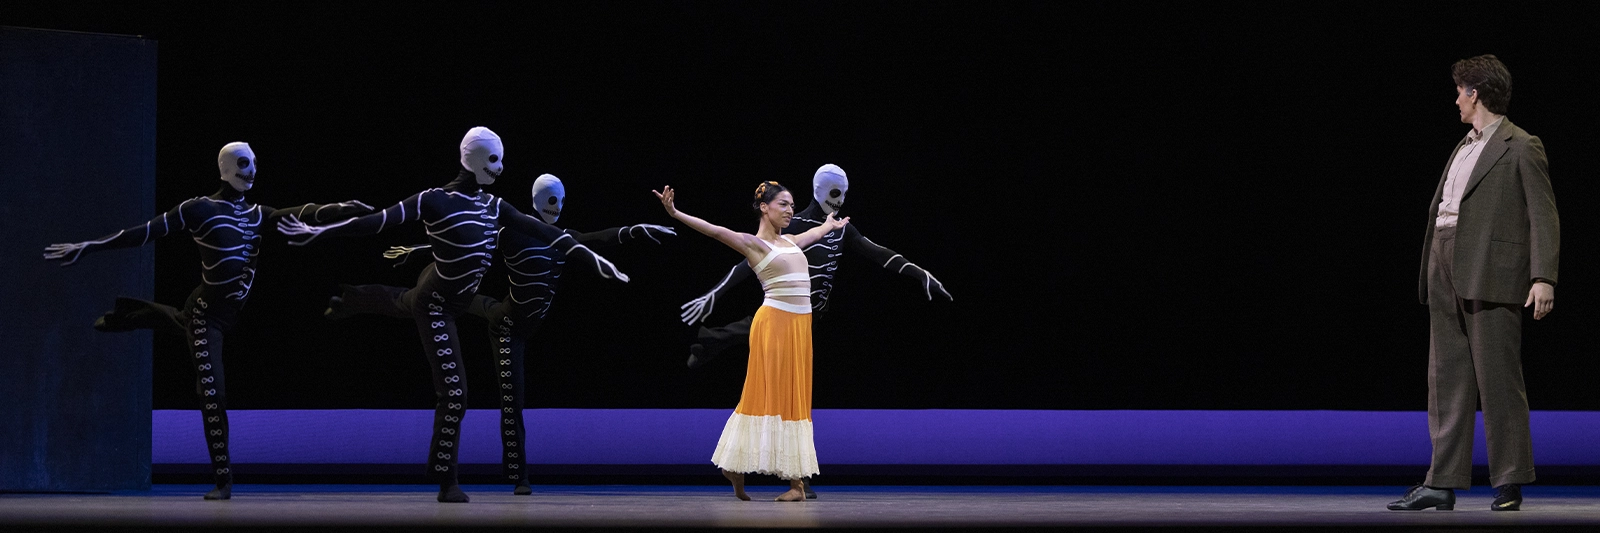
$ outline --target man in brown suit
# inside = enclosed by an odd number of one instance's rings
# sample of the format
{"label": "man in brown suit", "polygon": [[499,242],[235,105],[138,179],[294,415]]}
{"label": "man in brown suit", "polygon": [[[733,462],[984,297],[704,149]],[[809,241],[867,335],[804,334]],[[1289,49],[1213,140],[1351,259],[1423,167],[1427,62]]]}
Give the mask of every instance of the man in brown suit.
{"label": "man in brown suit", "polygon": [[1559,222],[1542,142],[1504,118],[1511,95],[1511,78],[1505,66],[1491,54],[1458,61],[1453,68],[1462,123],[1472,124],[1472,132],[1458,143],[1430,204],[1419,282],[1419,299],[1430,307],[1429,426],[1433,448],[1431,464],[1426,480],[1388,507],[1393,510],[1454,509],[1454,489],[1470,488],[1475,410],[1482,401],[1492,482],[1497,491],[1491,510],[1519,510],[1522,500],[1520,485],[1535,481],[1529,425],[1529,413],[1520,360],[1522,307],[1532,307],[1533,319],[1541,319],[1553,309],[1559,246]]}

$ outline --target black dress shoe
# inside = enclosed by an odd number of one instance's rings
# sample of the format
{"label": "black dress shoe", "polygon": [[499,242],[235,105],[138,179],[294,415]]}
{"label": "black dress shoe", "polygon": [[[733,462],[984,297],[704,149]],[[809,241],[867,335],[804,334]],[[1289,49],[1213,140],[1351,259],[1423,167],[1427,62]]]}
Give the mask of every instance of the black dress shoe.
{"label": "black dress shoe", "polygon": [[807,500],[815,500],[818,498],[816,493],[812,488],[811,482],[809,477],[805,478],[802,478],[803,491]]}
{"label": "black dress shoe", "polygon": [[1455,502],[1455,496],[1452,489],[1436,489],[1419,484],[1412,487],[1401,499],[1387,505],[1388,510],[1422,510],[1433,508],[1440,510],[1453,510]]}
{"label": "black dress shoe", "polygon": [[1496,488],[1496,496],[1491,506],[1491,510],[1496,511],[1514,511],[1519,510],[1523,500],[1519,484],[1506,484]]}

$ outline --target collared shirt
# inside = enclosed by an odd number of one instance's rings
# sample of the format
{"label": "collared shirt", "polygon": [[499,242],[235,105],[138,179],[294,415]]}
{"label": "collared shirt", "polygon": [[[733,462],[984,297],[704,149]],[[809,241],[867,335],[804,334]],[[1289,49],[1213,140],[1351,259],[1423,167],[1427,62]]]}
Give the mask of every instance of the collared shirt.
{"label": "collared shirt", "polygon": [[1503,120],[1503,115],[1480,131],[1475,131],[1468,134],[1466,141],[1459,149],[1449,168],[1435,223],[1435,227],[1455,227],[1458,220],[1462,195],[1484,147]]}

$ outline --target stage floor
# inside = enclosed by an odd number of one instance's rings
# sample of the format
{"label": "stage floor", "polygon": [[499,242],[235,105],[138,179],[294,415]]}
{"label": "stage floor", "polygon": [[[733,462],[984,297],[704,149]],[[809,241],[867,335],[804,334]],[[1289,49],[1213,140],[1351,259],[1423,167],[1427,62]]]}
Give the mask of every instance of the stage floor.
{"label": "stage floor", "polygon": [[233,501],[203,501],[200,497],[208,487],[197,485],[160,485],[151,491],[104,494],[0,494],[0,529],[142,527],[302,527],[345,526],[486,529],[541,527],[851,528],[993,526],[1020,527],[1071,526],[1127,527],[1132,526],[1211,527],[1265,526],[1288,527],[1513,528],[1600,526],[1600,486],[1534,486],[1525,488],[1526,508],[1519,512],[1489,512],[1493,490],[1484,488],[1458,493],[1457,511],[1390,512],[1383,507],[1402,493],[1406,487],[1331,487],[885,486],[818,486],[821,499],[804,503],[770,502],[783,488],[776,485],[756,485],[749,491],[756,501],[738,502],[728,488],[703,486],[536,486],[533,496],[512,496],[509,486],[474,485],[465,487],[473,500],[467,504],[436,504],[434,487],[414,485],[242,485],[235,488]]}

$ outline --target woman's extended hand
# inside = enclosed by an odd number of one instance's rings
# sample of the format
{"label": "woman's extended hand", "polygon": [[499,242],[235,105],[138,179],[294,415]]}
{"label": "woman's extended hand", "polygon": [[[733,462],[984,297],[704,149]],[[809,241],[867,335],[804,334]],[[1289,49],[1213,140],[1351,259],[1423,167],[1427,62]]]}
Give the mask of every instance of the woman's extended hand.
{"label": "woman's extended hand", "polygon": [[823,225],[828,229],[824,232],[831,232],[844,227],[849,222],[850,218],[848,216],[841,220],[834,219],[834,213],[829,213],[826,218]]}
{"label": "woman's extended hand", "polygon": [[661,201],[664,208],[669,215],[675,215],[677,211],[674,204],[675,193],[670,186],[664,186],[663,191],[652,191]]}

